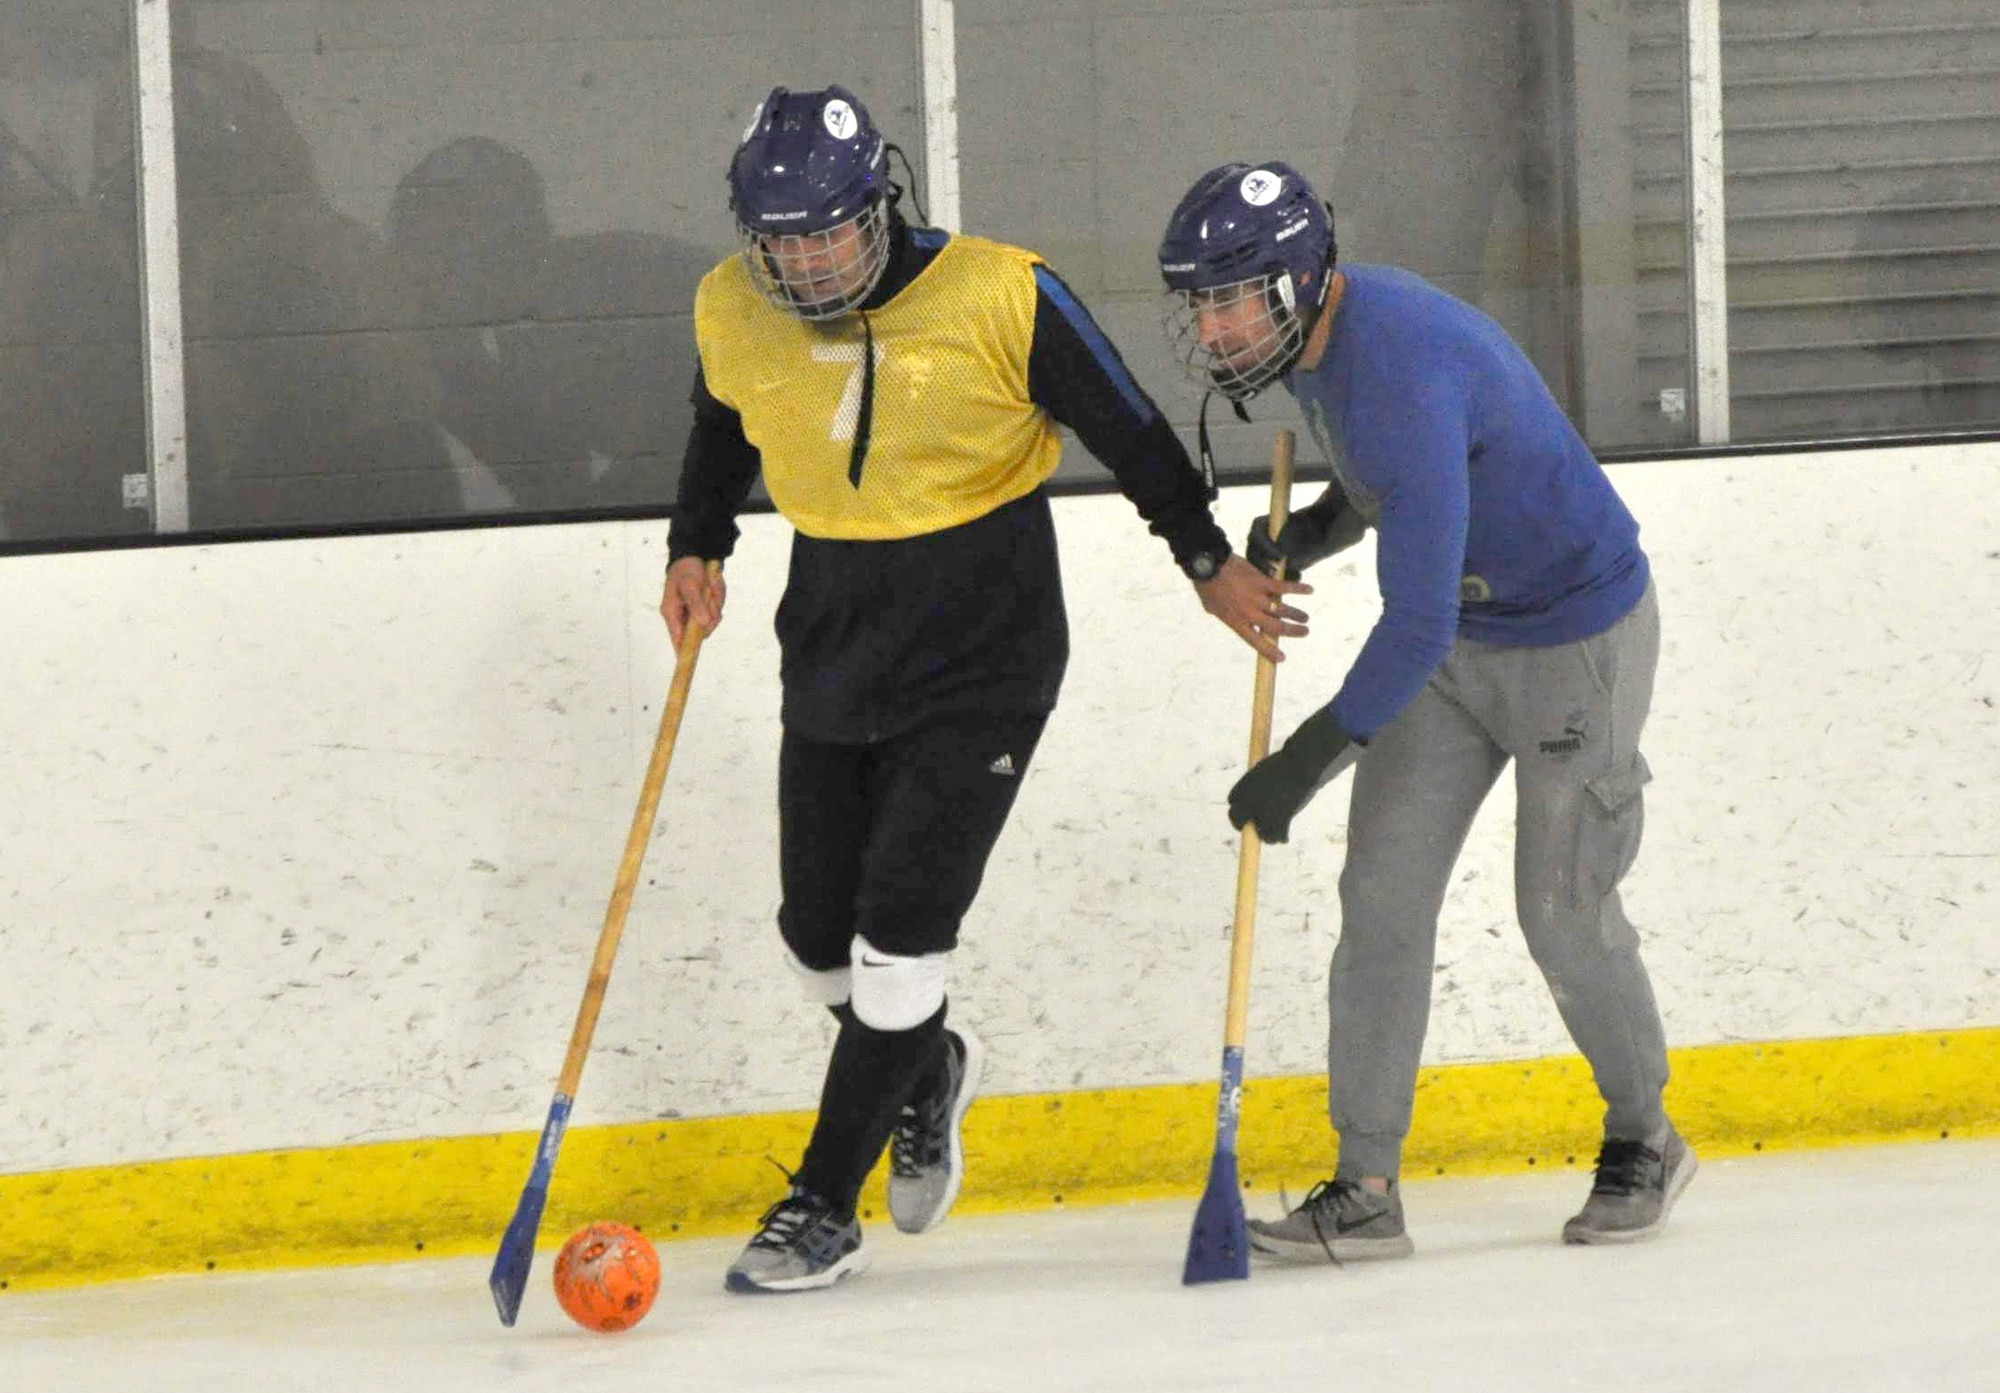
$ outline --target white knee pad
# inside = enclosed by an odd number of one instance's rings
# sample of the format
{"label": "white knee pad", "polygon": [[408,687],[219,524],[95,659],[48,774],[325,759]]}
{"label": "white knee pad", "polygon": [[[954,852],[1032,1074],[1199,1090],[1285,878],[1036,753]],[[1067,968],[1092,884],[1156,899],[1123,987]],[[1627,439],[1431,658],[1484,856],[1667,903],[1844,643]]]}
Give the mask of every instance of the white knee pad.
{"label": "white knee pad", "polygon": [[944,1003],[950,953],[905,956],[883,953],[858,934],[851,947],[852,1003],[857,1019],[877,1031],[904,1031],[918,1026],[935,1014]]}
{"label": "white knee pad", "polygon": [[846,1003],[851,997],[851,971],[848,967],[826,970],[810,969],[787,948],[786,953],[787,964],[799,978],[807,999],[816,1003],[831,1007]]}

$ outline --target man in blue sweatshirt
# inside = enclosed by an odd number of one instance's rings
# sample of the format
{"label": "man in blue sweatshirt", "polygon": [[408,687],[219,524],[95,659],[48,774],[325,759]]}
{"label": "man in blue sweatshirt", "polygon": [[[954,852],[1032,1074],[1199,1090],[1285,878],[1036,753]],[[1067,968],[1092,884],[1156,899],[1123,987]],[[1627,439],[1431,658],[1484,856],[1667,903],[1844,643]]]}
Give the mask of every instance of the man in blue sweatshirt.
{"label": "man in blue sweatshirt", "polygon": [[1697,1164],[1661,1106],[1668,1070],[1661,1019],[1617,886],[1637,855],[1648,769],[1639,749],[1660,646],[1657,603],[1635,521],[1525,355],[1490,318],[1402,270],[1337,264],[1331,210],[1288,164],[1223,165],[1200,178],[1172,214],[1158,257],[1175,309],[1170,332],[1192,378],[1238,404],[1276,382],[1291,392],[1335,476],[1324,497],[1293,515],[1272,549],[1261,518],[1252,533],[1251,560],[1304,568],[1375,530],[1382,613],[1336,694],[1229,791],[1229,819],[1279,843],[1315,792],[1351,766],[1355,772],[1341,890],[1342,929],[1330,971],[1329,1110],[1340,1141],[1336,1171],[1284,1219],[1249,1223],[1252,1248],[1269,1256],[1319,1262],[1410,1254],[1397,1179],[1427,1023],[1438,918],[1451,873],[1479,805],[1511,761],[1517,786],[1516,909],[1528,946],[1607,1105],[1592,1194],[1562,1231],[1568,1243],[1620,1243],[1654,1234]]}

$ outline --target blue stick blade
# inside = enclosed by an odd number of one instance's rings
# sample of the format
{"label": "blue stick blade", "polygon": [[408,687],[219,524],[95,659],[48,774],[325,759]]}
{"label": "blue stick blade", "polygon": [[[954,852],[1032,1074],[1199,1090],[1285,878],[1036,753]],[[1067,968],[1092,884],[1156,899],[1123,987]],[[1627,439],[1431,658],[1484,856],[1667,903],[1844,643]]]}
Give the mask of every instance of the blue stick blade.
{"label": "blue stick blade", "polygon": [[512,1219],[505,1232],[488,1282],[503,1325],[513,1327],[520,1308],[556,1161],[566,1129],[573,1100],[559,1091],[553,1098],[529,1176]]}
{"label": "blue stick blade", "polygon": [[515,1214],[504,1235],[488,1281],[502,1324],[511,1328],[516,1322],[533,1260],[538,1231],[547,1196],[546,1188],[531,1186],[524,1191]]}
{"label": "blue stick blade", "polygon": [[1235,1152],[1219,1150],[1213,1156],[1209,1178],[1194,1219],[1183,1274],[1184,1286],[1224,1280],[1244,1280],[1249,1276],[1249,1246]]}

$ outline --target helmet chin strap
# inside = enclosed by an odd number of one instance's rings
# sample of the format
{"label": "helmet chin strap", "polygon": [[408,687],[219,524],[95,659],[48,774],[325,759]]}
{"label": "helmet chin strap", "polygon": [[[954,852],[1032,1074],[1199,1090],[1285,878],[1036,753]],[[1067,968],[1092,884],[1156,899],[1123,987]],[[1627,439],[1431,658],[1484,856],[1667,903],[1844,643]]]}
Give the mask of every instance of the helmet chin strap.
{"label": "helmet chin strap", "polygon": [[851,448],[848,475],[851,486],[857,491],[861,488],[864,464],[870,444],[875,392],[875,356],[871,325],[866,310],[858,312],[864,332],[862,389]]}
{"label": "helmet chin strap", "polygon": [[[884,141],[885,152],[902,159],[909,181],[908,190],[912,205],[916,212],[919,226],[929,227],[930,223],[917,191],[917,182],[913,167],[905,151],[897,143]],[[892,204],[898,200],[904,191],[903,187],[889,181],[887,196]]]}
{"label": "helmet chin strap", "polygon": [[[1206,490],[1207,500],[1212,501],[1218,498],[1219,492],[1210,437],[1206,420],[1206,414],[1210,400],[1215,393],[1214,387],[1205,391],[1198,414],[1198,449],[1200,470]],[[1245,424],[1251,423],[1251,419],[1242,400],[1229,398],[1234,414]]]}

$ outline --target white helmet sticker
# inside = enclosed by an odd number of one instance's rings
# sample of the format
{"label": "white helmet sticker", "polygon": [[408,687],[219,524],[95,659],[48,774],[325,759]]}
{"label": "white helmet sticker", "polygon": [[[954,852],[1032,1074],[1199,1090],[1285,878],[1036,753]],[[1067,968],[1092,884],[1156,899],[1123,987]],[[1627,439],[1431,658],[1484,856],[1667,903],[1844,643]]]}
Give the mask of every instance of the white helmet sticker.
{"label": "white helmet sticker", "polygon": [[858,130],[858,122],[854,109],[845,101],[837,98],[828,102],[823,111],[823,121],[828,132],[835,138],[841,140],[853,139]]}
{"label": "white helmet sticker", "polygon": [[1283,187],[1283,178],[1266,169],[1256,169],[1243,176],[1239,186],[1239,192],[1244,201],[1254,207],[1264,207],[1276,199]]}
{"label": "white helmet sticker", "polygon": [[756,132],[764,113],[765,103],[761,100],[753,111],[739,144],[747,143]]}

